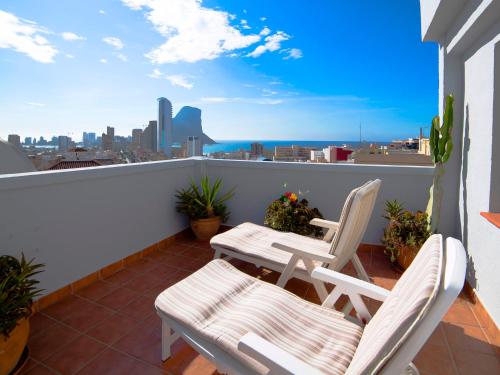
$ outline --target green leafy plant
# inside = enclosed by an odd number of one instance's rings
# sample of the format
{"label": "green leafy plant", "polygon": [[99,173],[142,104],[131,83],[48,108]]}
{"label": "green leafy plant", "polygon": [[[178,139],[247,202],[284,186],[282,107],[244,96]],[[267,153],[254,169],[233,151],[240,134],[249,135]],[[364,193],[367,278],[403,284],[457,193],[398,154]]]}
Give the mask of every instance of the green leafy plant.
{"label": "green leafy plant", "polygon": [[286,232],[292,232],[303,235],[312,235],[316,237],[322,236],[323,232],[321,228],[308,224],[314,218],[324,218],[317,208],[310,208],[306,199],[299,200],[296,194],[290,192],[286,192],[281,197],[270,204],[266,210],[264,224],[276,230]]}
{"label": "green leafy plant", "polygon": [[191,219],[198,219],[209,218],[219,216],[222,222],[226,222],[230,214],[225,203],[228,200],[234,195],[234,188],[219,197],[219,193],[223,186],[222,179],[217,178],[212,185],[208,176],[206,176],[201,179],[199,187],[192,179],[190,185],[187,189],[177,190],[176,195],[177,200],[176,207],[177,212],[185,214]]}
{"label": "green leafy plant", "polygon": [[428,217],[428,223],[430,230],[434,233],[438,232],[439,227],[441,206],[443,192],[441,180],[445,172],[444,164],[449,160],[453,147],[452,137],[453,121],[453,105],[454,99],[452,95],[448,95],[446,98],[443,120],[443,124],[441,125],[439,116],[435,116],[432,121],[429,142],[432,160],[435,166],[433,178],[433,184],[430,189],[428,206],[426,210]]}
{"label": "green leafy plant", "polygon": [[389,221],[383,235],[382,242],[386,247],[385,252],[390,258],[391,262],[395,262],[399,254],[400,250],[404,247],[412,247],[416,253],[431,234],[428,225],[427,214],[421,211],[413,212],[405,210],[402,204],[396,200],[386,202],[385,214],[384,217]]}
{"label": "green leafy plant", "polygon": [[23,253],[20,260],[14,257],[7,255],[0,256],[0,334],[9,337],[9,335],[21,319],[28,318],[31,314],[31,310],[33,299],[43,291],[35,286],[40,282],[32,277],[41,272],[42,264],[33,264],[34,259],[27,261]]}

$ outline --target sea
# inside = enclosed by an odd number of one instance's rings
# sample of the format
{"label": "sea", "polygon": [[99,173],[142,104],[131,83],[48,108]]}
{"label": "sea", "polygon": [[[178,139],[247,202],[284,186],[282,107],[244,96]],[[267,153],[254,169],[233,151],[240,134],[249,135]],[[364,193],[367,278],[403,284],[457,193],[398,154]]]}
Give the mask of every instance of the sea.
{"label": "sea", "polygon": [[331,145],[340,146],[346,146],[353,149],[359,148],[360,144],[365,145],[375,143],[378,145],[386,145],[390,142],[374,142],[364,141],[361,143],[358,141],[318,141],[296,140],[262,140],[264,141],[256,140],[216,140],[217,144],[208,145],[204,145],[203,152],[205,155],[217,152],[229,152],[238,151],[242,149],[249,151],[251,148],[251,144],[256,142],[263,144],[264,149],[273,150],[277,146],[287,146],[296,145],[304,147],[313,147],[319,149],[325,148]]}

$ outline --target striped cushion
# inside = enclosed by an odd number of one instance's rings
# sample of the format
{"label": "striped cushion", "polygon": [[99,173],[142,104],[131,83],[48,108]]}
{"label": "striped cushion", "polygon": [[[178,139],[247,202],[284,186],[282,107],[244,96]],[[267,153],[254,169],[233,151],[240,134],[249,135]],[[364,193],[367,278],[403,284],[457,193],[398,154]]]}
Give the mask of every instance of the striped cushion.
{"label": "striped cushion", "polygon": [[341,313],[308,302],[278,287],[251,277],[241,272],[225,261],[219,259],[211,262],[201,269],[160,294],[156,300],[155,305],[160,315],[165,315],[197,333],[202,338],[215,344],[257,373],[263,374],[268,371],[263,365],[237,350],[237,345],[242,336],[249,332],[253,332],[321,371],[331,374],[343,374],[349,365],[362,334],[362,328],[344,318]]}
{"label": "striped cushion", "polygon": [[[288,252],[273,248],[271,244],[275,242],[290,246],[321,251],[329,253],[331,244],[322,240],[287,232],[280,232],[267,227],[247,222],[239,225],[226,232],[220,234],[213,237],[210,242],[211,246],[221,247],[227,249],[255,258],[264,260],[284,266],[288,263],[292,255]],[[301,260],[297,265],[298,269],[306,270],[305,266]],[[316,261],[314,266],[320,266],[323,262]]]}
{"label": "striped cushion", "polygon": [[394,355],[404,342],[416,329],[420,321],[425,315],[434,301],[438,293],[442,278],[443,256],[442,235],[432,235],[424,244],[411,265],[401,277],[387,298],[372,319],[366,326],[363,335],[348,371],[349,374],[365,374],[378,372],[390,359]]}

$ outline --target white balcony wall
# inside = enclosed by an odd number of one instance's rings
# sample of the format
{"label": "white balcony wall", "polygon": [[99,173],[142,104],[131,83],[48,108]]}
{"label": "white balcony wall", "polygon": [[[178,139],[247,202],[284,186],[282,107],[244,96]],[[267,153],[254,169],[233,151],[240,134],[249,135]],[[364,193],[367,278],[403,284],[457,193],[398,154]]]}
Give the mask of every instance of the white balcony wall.
{"label": "white balcony wall", "polygon": [[47,292],[51,292],[83,277],[105,266],[143,249],[186,228],[188,221],[175,212],[175,190],[186,185],[193,173],[196,160],[181,160],[48,172],[43,172],[8,175],[0,175],[0,252],[18,256],[22,252],[29,258],[35,257],[37,262],[46,264],[45,271],[40,275],[41,285]]}
{"label": "white balcony wall", "polygon": [[364,238],[365,243],[379,244],[387,221],[383,218],[385,201],[396,199],[404,203],[408,210],[425,210],[427,204],[429,187],[432,182],[432,167],[390,166],[335,164],[282,163],[251,161],[219,160],[206,160],[206,166],[199,171],[211,176],[223,178],[225,188],[236,187],[235,197],[228,203],[231,214],[228,224],[235,225],[245,221],[249,221],[262,224],[267,206],[285,191],[303,192],[303,197],[309,201],[311,207],[318,207],[326,219],[338,221],[345,200],[350,191],[368,180],[378,178],[382,180],[382,185],[369,226]]}

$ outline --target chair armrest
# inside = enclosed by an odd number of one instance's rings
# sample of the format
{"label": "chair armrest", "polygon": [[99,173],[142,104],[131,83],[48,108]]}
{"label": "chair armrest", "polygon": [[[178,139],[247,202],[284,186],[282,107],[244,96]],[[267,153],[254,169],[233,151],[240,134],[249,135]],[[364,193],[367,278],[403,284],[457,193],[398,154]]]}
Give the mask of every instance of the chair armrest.
{"label": "chair armrest", "polygon": [[300,257],[301,258],[305,258],[313,260],[321,261],[327,263],[331,263],[336,257],[330,254],[310,249],[306,249],[294,247],[280,243],[275,242],[270,245],[277,249],[285,251],[291,253]]}
{"label": "chair armrest", "polygon": [[284,350],[255,334],[250,331],[241,338],[238,344],[238,350],[249,356],[257,361],[261,363],[269,369],[269,374],[304,374],[319,375],[322,373]]}
{"label": "chair armrest", "polygon": [[386,299],[390,292],[389,290],[383,288],[365,281],[322,267],[316,267],[310,276],[315,279],[334,284],[335,285],[348,294],[359,294],[376,300],[383,301]]}
{"label": "chair armrest", "polygon": [[320,227],[328,229],[332,229],[337,230],[339,226],[339,223],[323,219],[315,218],[309,222],[309,224]]}

